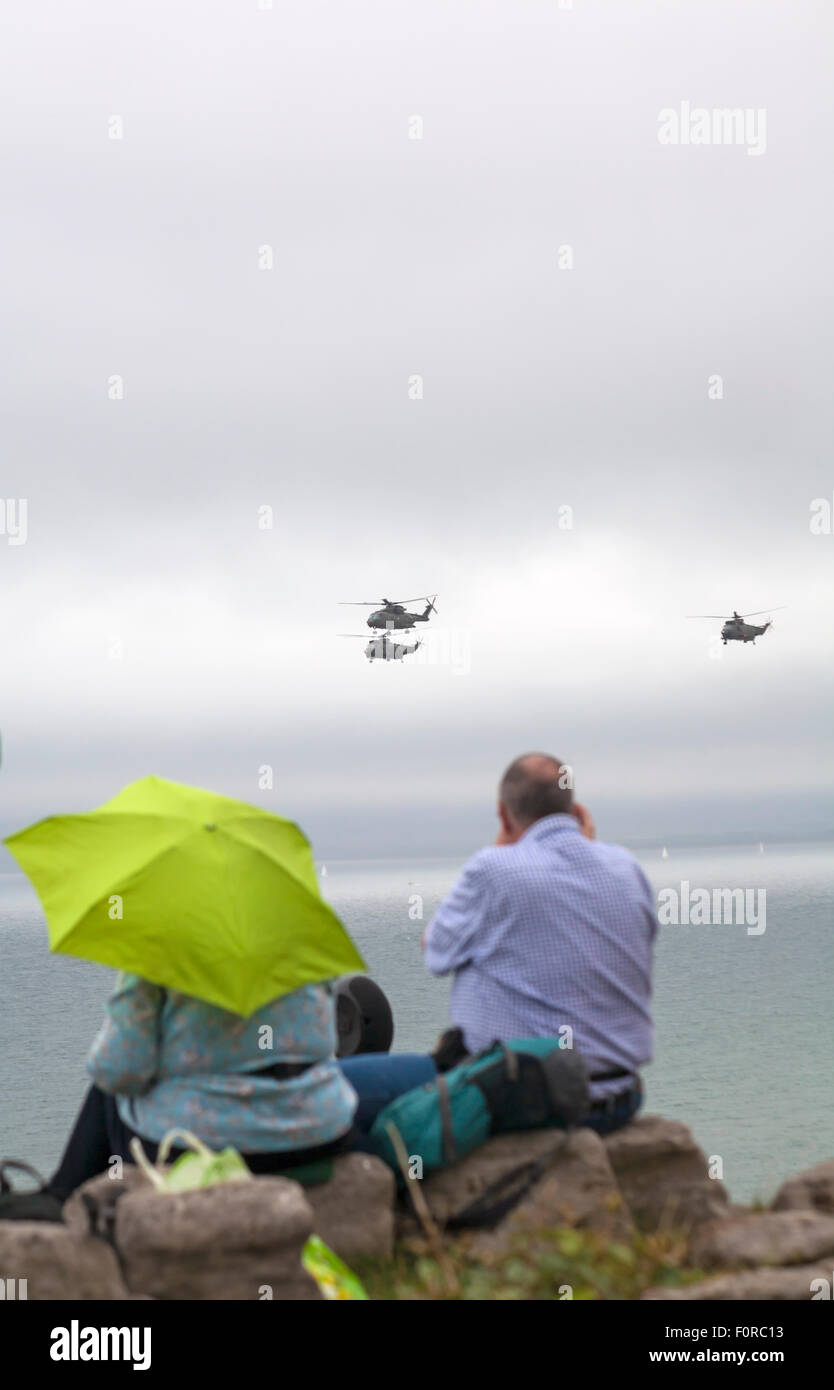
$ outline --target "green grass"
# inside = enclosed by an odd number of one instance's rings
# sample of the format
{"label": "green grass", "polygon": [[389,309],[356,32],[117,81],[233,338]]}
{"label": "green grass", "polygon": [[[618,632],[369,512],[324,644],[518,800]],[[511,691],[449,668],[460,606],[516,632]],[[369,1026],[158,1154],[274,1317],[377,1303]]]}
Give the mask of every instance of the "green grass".
{"label": "green grass", "polygon": [[371,1300],[569,1300],[634,1300],[648,1286],[679,1286],[704,1277],[702,1272],[684,1266],[688,1244],[682,1233],[666,1232],[653,1235],[637,1235],[627,1242],[613,1242],[590,1231],[560,1228],[520,1238],[500,1256],[473,1251],[471,1235],[443,1242],[444,1268],[433,1258],[423,1238],[413,1237],[399,1247],[391,1261],[365,1261],[355,1266]]}

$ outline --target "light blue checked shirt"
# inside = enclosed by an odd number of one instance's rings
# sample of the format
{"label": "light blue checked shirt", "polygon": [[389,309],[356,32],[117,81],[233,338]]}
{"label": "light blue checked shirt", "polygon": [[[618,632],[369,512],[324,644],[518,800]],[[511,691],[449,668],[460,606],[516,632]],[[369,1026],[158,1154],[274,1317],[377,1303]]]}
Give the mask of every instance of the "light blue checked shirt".
{"label": "light blue checked shirt", "polygon": [[[452,1024],[463,1029],[467,1048],[474,1053],[494,1041],[536,1036],[559,1037],[565,1024],[573,1030],[572,1044],[584,1057],[592,1074],[623,1068],[633,1072],[651,1060],[653,1035],[650,1007],[653,944],[657,929],[654,897],[647,879],[631,853],[619,847],[585,838],[573,816],[558,813],[535,822],[515,845],[485,848],[472,857],[430,923],[426,935],[426,965],[435,976],[454,972],[450,1011]],[[623,1090],[629,1083],[622,1078],[592,1085],[594,1099]]]}

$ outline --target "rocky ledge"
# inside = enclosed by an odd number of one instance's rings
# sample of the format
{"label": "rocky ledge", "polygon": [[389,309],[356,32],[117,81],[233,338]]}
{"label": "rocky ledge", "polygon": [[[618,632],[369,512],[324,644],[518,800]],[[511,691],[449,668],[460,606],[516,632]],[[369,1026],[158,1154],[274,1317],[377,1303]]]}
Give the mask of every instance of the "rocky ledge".
{"label": "rocky ledge", "polygon": [[[302,1264],[302,1248],[313,1232],[349,1264],[366,1259],[385,1260],[418,1229],[409,1205],[396,1199],[394,1176],[379,1160],[356,1152],[335,1161],[330,1181],[305,1188],[290,1179],[266,1177],[178,1194],[158,1194],[139,1171],[128,1167],[120,1180],[101,1174],[75,1193],[65,1206],[63,1223],[0,1222],[0,1269],[5,1277],[25,1281],[29,1299],[319,1299],[322,1295]],[[426,1178],[419,1188],[438,1227],[451,1226],[466,1207],[521,1164],[539,1161],[541,1172],[519,1204],[494,1227],[472,1234],[470,1248],[492,1258],[522,1238],[533,1252],[538,1234],[564,1227],[590,1230],[619,1243],[635,1235],[675,1230],[685,1236],[685,1263],[703,1276],[676,1288],[646,1288],[641,1298],[686,1300],[810,1300],[834,1278],[834,1158],[786,1181],[767,1211],[731,1206],[722,1183],[709,1176],[708,1160],[685,1125],[649,1114],[604,1140],[585,1128],[559,1142],[558,1131],[541,1131],[497,1136],[454,1167]]]}

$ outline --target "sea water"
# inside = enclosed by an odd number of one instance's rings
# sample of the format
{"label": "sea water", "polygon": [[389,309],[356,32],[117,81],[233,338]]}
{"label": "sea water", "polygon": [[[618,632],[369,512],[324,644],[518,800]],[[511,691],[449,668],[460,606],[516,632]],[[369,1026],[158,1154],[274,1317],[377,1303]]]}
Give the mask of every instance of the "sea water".
{"label": "sea water", "polygon": [[[655,1062],[645,1069],[646,1109],[687,1123],[708,1156],[720,1159],[730,1193],[737,1202],[770,1195],[783,1177],[834,1155],[834,1105],[831,1100],[831,1073],[834,1056],[834,858],[830,844],[765,845],[760,853],[758,841],[748,849],[675,848],[636,852],[656,892],[704,889],[755,889],[767,905],[764,931],[760,922],[676,923],[659,927],[653,1007],[656,1024]],[[86,1087],[84,1061],[113,979],[112,971],[48,952],[45,925],[36,897],[22,875],[0,875],[0,1053],[0,1157],[23,1158],[47,1173],[54,1167]],[[448,1021],[449,982],[430,977],[423,966],[420,938],[432,912],[459,872],[460,860],[328,861],[321,887],[355,939],[371,975],[387,993],[395,1015],[394,1051],[428,1051]]]}

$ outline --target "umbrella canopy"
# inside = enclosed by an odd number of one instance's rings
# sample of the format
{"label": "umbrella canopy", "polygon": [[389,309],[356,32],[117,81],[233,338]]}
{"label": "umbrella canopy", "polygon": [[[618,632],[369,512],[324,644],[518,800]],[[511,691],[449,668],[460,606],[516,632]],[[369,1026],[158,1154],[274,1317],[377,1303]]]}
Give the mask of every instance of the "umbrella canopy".
{"label": "umbrella canopy", "polygon": [[268,1001],[304,985],[366,968],[337,915],[320,896],[310,845],[296,824],[247,803],[151,776],[133,783],[97,810],[84,814],[50,817],[4,840],[37,891],[48,921],[51,949],[138,974],[147,980],[248,1016]]}

